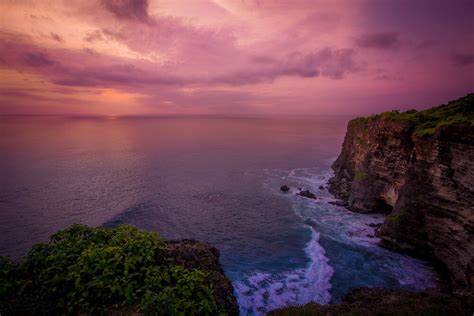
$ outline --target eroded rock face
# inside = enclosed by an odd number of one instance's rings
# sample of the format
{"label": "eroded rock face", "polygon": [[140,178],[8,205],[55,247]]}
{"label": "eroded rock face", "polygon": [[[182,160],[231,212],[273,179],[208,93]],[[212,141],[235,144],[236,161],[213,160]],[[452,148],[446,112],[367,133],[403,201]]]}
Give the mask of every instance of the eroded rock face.
{"label": "eroded rock face", "polygon": [[394,207],[398,197],[398,192],[405,182],[406,174],[410,165],[410,161],[413,145],[410,135],[411,131],[406,129],[402,124],[396,122],[383,120],[370,122],[366,124],[353,119],[348,126],[341,154],[332,166],[336,174],[330,181],[329,191],[343,200],[347,201],[349,209],[360,212],[374,212],[389,211]]}
{"label": "eroded rock face", "polygon": [[464,127],[447,126],[438,130],[435,135],[427,139],[419,138],[414,138],[413,160],[409,171],[406,177],[406,184],[402,187],[393,212],[387,219],[381,229],[380,235],[385,245],[416,254],[435,258],[445,264],[455,285],[473,288],[474,284],[474,133],[474,126]]}
{"label": "eroded rock face", "polygon": [[383,245],[416,255],[439,261],[445,265],[456,287],[474,288],[474,126],[451,125],[438,127],[433,135],[417,136],[411,127],[400,122],[380,119],[360,121],[356,119],[349,123],[341,154],[332,166],[336,174],[330,181],[330,191],[345,202],[351,210],[361,212],[383,212],[390,213],[380,231]]}

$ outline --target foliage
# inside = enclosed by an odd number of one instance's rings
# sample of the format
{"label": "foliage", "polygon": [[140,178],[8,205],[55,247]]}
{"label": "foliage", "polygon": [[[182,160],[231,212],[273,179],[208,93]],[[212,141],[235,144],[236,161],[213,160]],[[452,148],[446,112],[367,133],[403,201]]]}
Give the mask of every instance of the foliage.
{"label": "foliage", "polygon": [[355,174],[354,179],[360,181],[365,180],[367,177],[366,173],[362,170],[357,170]]}
{"label": "foliage", "polygon": [[406,209],[402,208],[395,214],[392,214],[387,217],[387,219],[390,223],[394,224],[398,224],[399,223],[405,218],[407,211]]}
{"label": "foliage", "polygon": [[433,134],[439,126],[450,125],[474,125],[474,94],[470,94],[455,101],[452,101],[447,104],[421,111],[411,110],[403,112],[395,111],[391,111],[367,117],[360,117],[353,120],[349,123],[358,126],[365,126],[369,123],[379,120],[394,121],[401,123],[412,128],[415,136],[428,136]]}
{"label": "foliage", "polygon": [[155,233],[142,231],[130,225],[123,225],[116,228],[90,228],[80,225],[74,225],[51,236],[49,243],[35,245],[26,258],[17,264],[5,258],[0,258],[0,306],[19,301],[31,307],[34,313],[58,314],[62,313],[75,314],[79,313],[100,314],[120,310],[136,311],[156,315],[170,315],[217,314],[221,313],[215,301],[212,288],[206,280],[208,273],[196,269],[190,270],[174,263],[172,259],[166,256],[166,243]]}

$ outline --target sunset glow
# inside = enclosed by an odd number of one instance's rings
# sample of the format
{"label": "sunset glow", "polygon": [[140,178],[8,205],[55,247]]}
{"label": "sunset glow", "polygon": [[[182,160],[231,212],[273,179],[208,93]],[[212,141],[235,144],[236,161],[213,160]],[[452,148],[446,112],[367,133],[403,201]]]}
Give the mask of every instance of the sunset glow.
{"label": "sunset glow", "polygon": [[443,103],[474,91],[474,2],[461,0],[453,1],[408,1],[250,0],[195,0],[183,1],[161,0],[137,0],[51,1],[5,0],[0,3],[0,114],[70,114],[131,115],[154,114],[225,114],[286,115],[367,114],[390,109],[423,108]]}

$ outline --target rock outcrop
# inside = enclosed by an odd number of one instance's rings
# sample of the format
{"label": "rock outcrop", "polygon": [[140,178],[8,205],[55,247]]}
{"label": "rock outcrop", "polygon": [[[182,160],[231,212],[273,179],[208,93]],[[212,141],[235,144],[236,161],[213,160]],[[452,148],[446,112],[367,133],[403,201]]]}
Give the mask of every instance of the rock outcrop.
{"label": "rock outcrop", "polygon": [[443,106],[420,112],[412,111],[402,113],[388,112],[367,118],[358,118],[349,122],[341,154],[332,166],[336,174],[330,181],[330,191],[346,203],[351,210],[359,212],[383,212],[389,214],[379,232],[383,245],[442,263],[447,269],[455,287],[472,289],[474,285],[474,123],[474,93]]}
{"label": "rock outcrop", "polygon": [[182,239],[184,240],[167,241],[167,257],[172,258],[175,263],[183,266],[188,269],[199,269],[208,273],[208,280],[213,288],[216,301],[219,306],[222,306],[227,315],[239,315],[239,308],[236,299],[233,293],[233,289],[232,284],[225,274],[219,261],[220,254],[218,249],[205,242],[201,242],[191,239]]}
{"label": "rock outcrop", "polygon": [[284,185],[280,187],[280,190],[284,192],[287,192],[291,189],[286,185]]}
{"label": "rock outcrop", "polygon": [[474,308],[474,300],[471,293],[460,293],[453,295],[436,291],[417,293],[410,292],[405,290],[395,290],[375,288],[370,289],[366,288],[355,289],[348,293],[339,304],[327,305],[322,305],[311,303],[303,306],[282,308],[271,312],[267,315],[278,316],[309,315],[327,316],[340,315],[451,315],[471,315]]}
{"label": "rock outcrop", "polygon": [[304,190],[304,191],[299,192],[298,195],[306,198],[312,199],[316,199],[316,195],[315,194],[308,190]]}

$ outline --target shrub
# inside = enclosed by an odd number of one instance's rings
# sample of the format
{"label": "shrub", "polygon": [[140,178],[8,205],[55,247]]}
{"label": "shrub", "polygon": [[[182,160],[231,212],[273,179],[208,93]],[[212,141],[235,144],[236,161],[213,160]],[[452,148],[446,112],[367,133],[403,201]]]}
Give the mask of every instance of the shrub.
{"label": "shrub", "polygon": [[174,263],[172,259],[166,256],[166,242],[155,233],[142,231],[130,225],[123,225],[116,228],[91,228],[81,225],[74,225],[51,236],[49,243],[35,245],[26,258],[17,264],[2,257],[0,261],[0,306],[16,302],[29,306],[31,312],[53,314],[74,313],[102,314],[113,311],[136,311],[154,315],[201,314],[218,314],[222,312],[215,301],[212,288],[206,280],[207,272],[195,269],[187,269]]}
{"label": "shrub", "polygon": [[365,180],[367,177],[366,173],[362,170],[357,170],[359,171],[356,171],[354,178],[355,180],[360,181]]}

